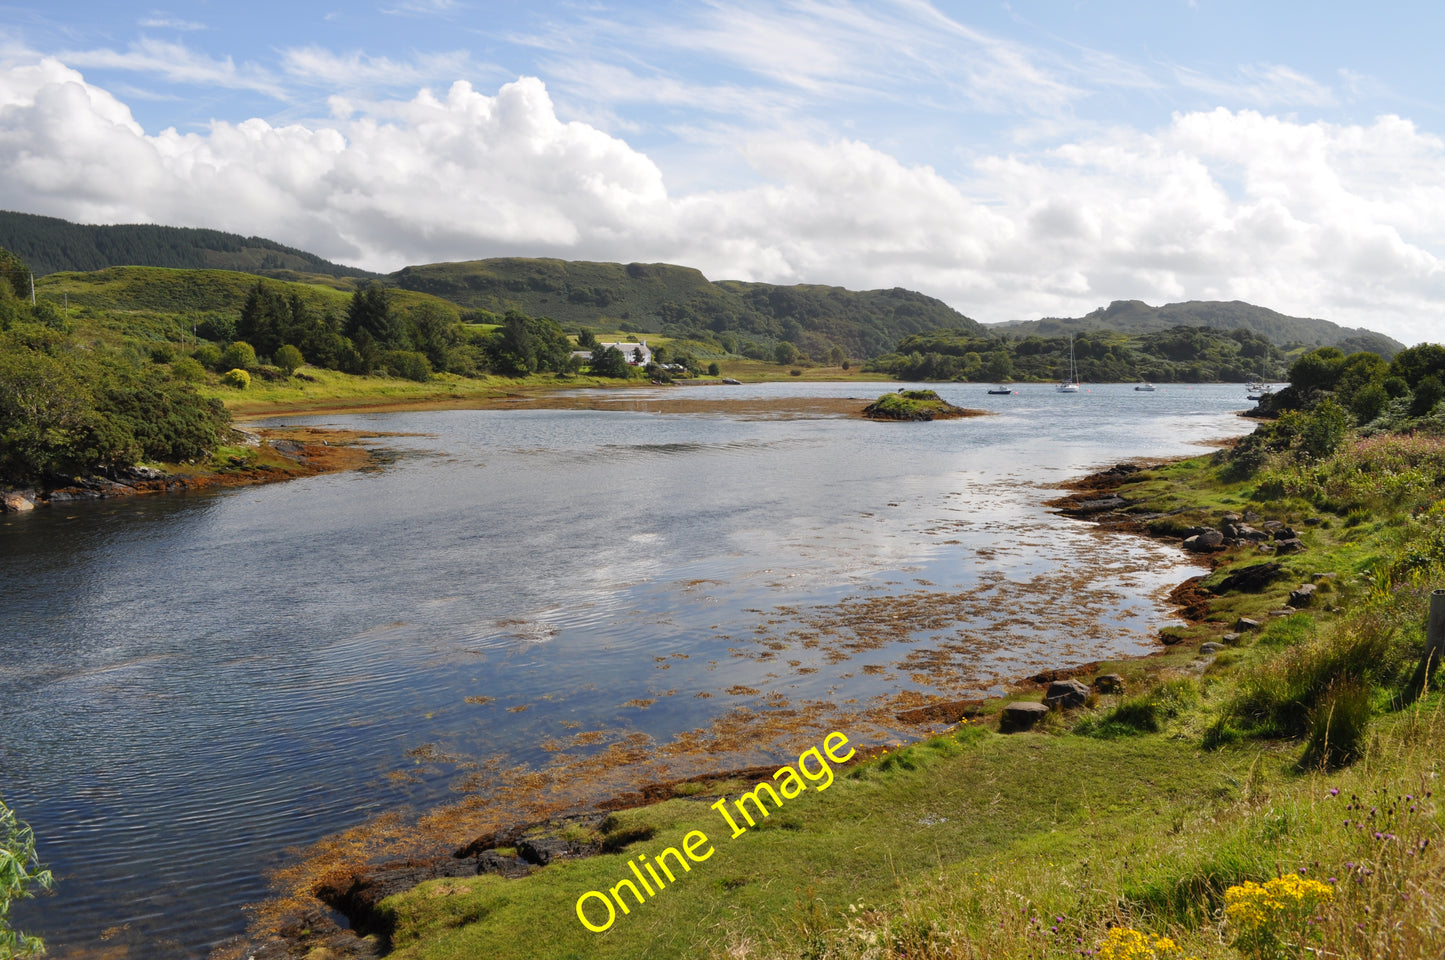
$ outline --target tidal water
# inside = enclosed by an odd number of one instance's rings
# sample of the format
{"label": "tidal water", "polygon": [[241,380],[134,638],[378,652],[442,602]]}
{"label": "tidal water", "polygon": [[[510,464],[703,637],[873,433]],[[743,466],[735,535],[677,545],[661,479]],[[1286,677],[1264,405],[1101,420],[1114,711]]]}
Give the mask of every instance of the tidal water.
{"label": "tidal water", "polygon": [[[1200,443],[1248,432],[1243,387],[1168,385],[1149,395],[1118,384],[1060,396],[1049,386],[1020,386],[1017,396],[987,396],[982,385],[943,385],[944,398],[996,415],[930,424],[567,410],[452,411],[313,418],[304,422],[376,432],[389,460],[379,469],[220,492],[62,505],[0,520],[0,794],[33,828],[56,891],[14,908],[16,926],[46,938],[54,956],[198,957],[245,930],[245,906],[267,896],[267,876],[301,846],[395,808],[423,809],[455,798],[465,772],[550,762],[579,730],[652,748],[737,709],[804,701],[874,712],[855,740],[908,734],[878,719],[922,697],[962,697],[1039,668],[1144,652],[1170,615],[1162,594],[1196,571],[1178,551],[1052,515],[1042,504],[1063,481],[1125,458],[1196,454]],[[890,384],[790,384],[686,388],[688,398],[875,396]],[[774,744],[755,738],[712,744],[709,763],[765,762]],[[857,625],[896,604],[899,622],[883,633]]]}

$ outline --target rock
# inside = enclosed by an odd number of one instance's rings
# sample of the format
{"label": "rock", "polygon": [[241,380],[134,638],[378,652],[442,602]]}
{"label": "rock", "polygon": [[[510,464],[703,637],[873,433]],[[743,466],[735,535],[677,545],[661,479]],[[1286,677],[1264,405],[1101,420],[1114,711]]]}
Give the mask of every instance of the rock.
{"label": "rock", "polygon": [[1236,644],[1241,639],[1242,635],[1236,632],[1232,632],[1222,635],[1221,640],[1225,643],[1231,645]]}
{"label": "rock", "polygon": [[483,852],[476,857],[476,873],[481,874],[493,874],[511,878],[524,876],[531,872],[530,866],[519,858],[502,855],[495,850],[488,850]]}
{"label": "rock", "polygon": [[1106,694],[1122,694],[1125,690],[1125,683],[1122,677],[1116,674],[1104,674],[1096,677],[1093,682],[1094,690]]}
{"label": "rock", "polygon": [[1234,631],[1241,634],[1247,632],[1260,629],[1261,623],[1251,618],[1240,617],[1236,622],[1234,626]]}
{"label": "rock", "polygon": [[1218,531],[1209,530],[1187,538],[1183,544],[1184,548],[1196,552],[1208,552],[1220,549],[1224,542],[1224,535]]}
{"label": "rock", "polygon": [[1267,541],[1271,539],[1270,534],[1262,530],[1253,527],[1247,524],[1241,524],[1236,527],[1236,536],[1242,539],[1253,541]]}
{"label": "rock", "polygon": [[1280,575],[1281,565],[1277,562],[1264,562],[1238,569],[1226,577],[1211,590],[1217,595],[1233,591],[1258,592],[1271,584]]}
{"label": "rock", "polygon": [[1114,496],[1106,498],[1076,502],[1066,508],[1067,512],[1074,514],[1087,514],[1120,509],[1128,505],[1129,501],[1122,497]]}
{"label": "rock", "polygon": [[1233,523],[1229,522],[1225,522],[1220,525],[1220,531],[1226,540],[1236,540],[1239,536],[1239,528]]}
{"label": "rock", "polygon": [[1225,645],[1221,643],[1212,641],[1204,642],[1200,647],[1200,653],[1206,655],[1211,655],[1219,653],[1226,649]]}
{"label": "rock", "polygon": [[1221,519],[1222,523],[1236,524],[1240,522],[1244,519],[1239,513],[1229,512],[1223,515]]}
{"label": "rock", "polygon": [[163,471],[142,465],[133,465],[120,471],[123,476],[133,480],[150,481],[163,479],[166,475]]}
{"label": "rock", "polygon": [[1288,606],[1269,611],[1268,615],[1272,618],[1281,618],[1286,617],[1298,612],[1294,607]]}
{"label": "rock", "polygon": [[1049,708],[1042,703],[1025,701],[1009,703],[1003,709],[1000,715],[1000,733],[1007,733],[1027,731],[1049,713]]}
{"label": "rock", "polygon": [[1067,679],[1050,683],[1043,701],[1046,706],[1064,709],[1080,706],[1087,702],[1089,694],[1089,688],[1079,680]]}
{"label": "rock", "polygon": [[1284,525],[1281,521],[1275,520],[1264,521],[1261,525],[1263,529],[1272,533],[1282,528]]}
{"label": "rock", "polygon": [[1302,585],[1291,592],[1288,603],[1290,607],[1299,608],[1310,605],[1317,588],[1315,584],[1310,583]]}
{"label": "rock", "polygon": [[529,863],[544,866],[556,860],[583,856],[593,851],[585,848],[585,845],[566,840],[559,837],[545,837],[524,838],[517,843],[517,851],[521,858]]}
{"label": "rock", "polygon": [[1281,525],[1273,531],[1274,540],[1284,540],[1297,538],[1297,533],[1292,529]]}
{"label": "rock", "polygon": [[1320,517],[1312,516],[1304,519],[1303,523],[1307,526],[1321,526],[1324,522]]}
{"label": "rock", "polygon": [[1251,510],[1245,510],[1243,513],[1243,519],[1245,523],[1252,524],[1260,522],[1260,515]]}
{"label": "rock", "polygon": [[1275,544],[1277,550],[1290,553],[1303,551],[1306,548],[1302,541],[1297,538],[1286,538],[1288,539],[1277,540]]}
{"label": "rock", "polygon": [[1311,580],[1316,581],[1316,582],[1337,579],[1338,575],[1336,572],[1318,572],[1310,574]]}
{"label": "rock", "polygon": [[0,512],[18,513],[30,511],[35,508],[34,495],[29,491],[0,492]]}

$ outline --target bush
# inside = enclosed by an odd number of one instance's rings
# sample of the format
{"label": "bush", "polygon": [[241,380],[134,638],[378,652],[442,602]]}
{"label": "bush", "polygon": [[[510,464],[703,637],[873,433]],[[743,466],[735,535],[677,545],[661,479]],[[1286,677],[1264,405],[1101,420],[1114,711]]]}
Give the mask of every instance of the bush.
{"label": "bush", "polygon": [[236,341],[231,344],[219,355],[219,368],[248,370],[253,369],[258,365],[257,355],[253,347],[244,341]]}
{"label": "bush", "polygon": [[249,388],[251,381],[251,376],[246,370],[238,368],[233,368],[222,375],[221,379],[224,384],[238,388],[243,390]]}
{"label": "bush", "polygon": [[392,375],[419,382],[427,382],[433,373],[428,358],[419,351],[386,351],[383,356],[383,366]]}
{"label": "bush", "polygon": [[716,361],[708,363],[707,372],[709,376],[718,377],[721,373],[721,369],[719,364]]}
{"label": "bush", "polygon": [[205,378],[205,369],[202,364],[192,357],[181,357],[171,362],[171,371],[174,378],[187,382],[199,382]]}
{"label": "bush", "polygon": [[205,344],[193,350],[191,357],[207,369],[219,371],[222,353],[220,348],[213,344]]}
{"label": "bush", "polygon": [[44,952],[44,945],[38,938],[30,937],[10,926],[9,909],[14,902],[33,896],[33,887],[48,890],[52,883],[51,872],[43,869],[36,858],[33,832],[26,824],[18,820],[13,811],[0,800],[0,958],[36,956]]}
{"label": "bush", "polygon": [[303,365],[304,359],[299,349],[292,345],[287,344],[280,347],[274,355],[274,364],[285,372],[289,376],[293,375],[297,369]]}

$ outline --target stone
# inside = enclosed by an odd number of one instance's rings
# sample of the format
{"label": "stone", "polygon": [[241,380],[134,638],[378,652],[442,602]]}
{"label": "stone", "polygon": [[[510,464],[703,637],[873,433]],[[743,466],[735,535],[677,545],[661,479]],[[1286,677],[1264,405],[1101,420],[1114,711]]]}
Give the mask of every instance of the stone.
{"label": "stone", "polygon": [[1200,649],[1200,653],[1206,655],[1211,655],[1219,653],[1226,649],[1225,645],[1221,643],[1213,641],[1209,641],[1201,644]]}
{"label": "stone", "polygon": [[0,512],[20,513],[29,511],[35,508],[33,497],[25,492],[14,491],[0,494]]}
{"label": "stone", "polygon": [[1236,622],[1234,626],[1234,631],[1241,634],[1247,632],[1260,629],[1260,622],[1250,618],[1240,617]]}
{"label": "stone", "polygon": [[1281,521],[1275,520],[1268,520],[1259,525],[1263,528],[1263,529],[1272,533],[1282,528],[1284,525]]}
{"label": "stone", "polygon": [[1222,635],[1221,639],[1224,643],[1232,645],[1238,643],[1242,636],[1242,634],[1235,632],[1229,632]]}
{"label": "stone", "polygon": [[578,856],[581,852],[577,845],[559,837],[539,837],[520,840],[516,845],[519,856],[530,864],[545,865],[555,860]]}
{"label": "stone", "polygon": [[1049,713],[1049,708],[1042,703],[1025,701],[1009,703],[1003,709],[1000,715],[1000,733],[1007,733],[1027,731]]}
{"label": "stone", "polygon": [[1185,549],[1195,552],[1206,552],[1218,550],[1222,547],[1225,539],[1221,532],[1213,530],[1208,530],[1190,537],[1184,541],[1183,545]]}
{"label": "stone", "polygon": [[1093,682],[1094,690],[1106,694],[1122,694],[1125,690],[1125,683],[1122,677],[1116,674],[1104,674],[1096,677]]}
{"label": "stone", "polygon": [[1245,523],[1252,524],[1260,522],[1260,516],[1257,512],[1250,510],[1245,510],[1242,516]]}
{"label": "stone", "polygon": [[1297,532],[1290,528],[1282,525],[1272,531],[1275,540],[1284,540],[1297,538]]}
{"label": "stone", "polygon": [[1272,618],[1281,618],[1286,617],[1298,612],[1294,607],[1286,606],[1276,609],[1270,610],[1268,615]]}
{"label": "stone", "polygon": [[1244,519],[1239,513],[1229,512],[1222,516],[1221,521],[1225,523],[1236,524],[1240,522]]}
{"label": "stone", "polygon": [[1291,592],[1288,603],[1291,607],[1298,608],[1309,606],[1317,589],[1316,584],[1303,584]]}
{"label": "stone", "polygon": [[1068,679],[1051,682],[1047,689],[1044,699],[1044,705],[1064,709],[1080,706],[1086,703],[1089,695],[1089,688],[1079,680]]}
{"label": "stone", "polygon": [[1299,552],[1304,550],[1305,546],[1302,541],[1297,538],[1288,538],[1275,541],[1276,550],[1283,552]]}
{"label": "stone", "polygon": [[1270,534],[1265,531],[1255,528],[1247,524],[1241,524],[1236,527],[1236,536],[1242,539],[1253,541],[1267,541],[1271,539]]}
{"label": "stone", "polygon": [[1281,565],[1277,562],[1266,562],[1252,565],[1238,569],[1223,579],[1211,590],[1217,595],[1233,591],[1258,592],[1271,584],[1280,575]]}

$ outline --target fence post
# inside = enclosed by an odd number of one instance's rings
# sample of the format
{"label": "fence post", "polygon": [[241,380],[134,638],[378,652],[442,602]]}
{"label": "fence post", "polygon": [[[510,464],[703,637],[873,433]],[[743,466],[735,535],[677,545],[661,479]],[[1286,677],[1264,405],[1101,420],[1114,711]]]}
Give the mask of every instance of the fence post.
{"label": "fence post", "polygon": [[1431,594],[1426,634],[1426,646],[1420,662],[1406,690],[1406,703],[1412,702],[1424,693],[1428,686],[1430,680],[1445,656],[1445,589],[1434,589]]}

